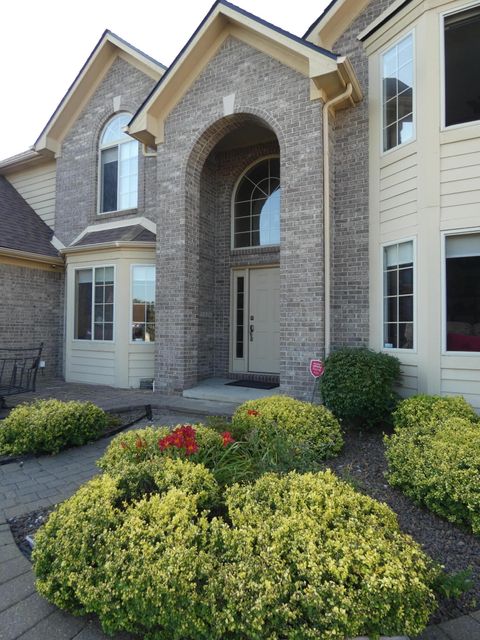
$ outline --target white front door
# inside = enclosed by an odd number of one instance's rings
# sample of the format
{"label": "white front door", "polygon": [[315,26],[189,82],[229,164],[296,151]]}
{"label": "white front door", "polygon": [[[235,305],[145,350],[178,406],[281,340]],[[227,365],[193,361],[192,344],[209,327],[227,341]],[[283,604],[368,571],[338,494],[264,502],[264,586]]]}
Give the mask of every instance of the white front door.
{"label": "white front door", "polygon": [[280,355],[279,336],[280,278],[279,267],[249,269],[249,303],[247,323],[248,367],[249,372],[268,373],[279,373]]}

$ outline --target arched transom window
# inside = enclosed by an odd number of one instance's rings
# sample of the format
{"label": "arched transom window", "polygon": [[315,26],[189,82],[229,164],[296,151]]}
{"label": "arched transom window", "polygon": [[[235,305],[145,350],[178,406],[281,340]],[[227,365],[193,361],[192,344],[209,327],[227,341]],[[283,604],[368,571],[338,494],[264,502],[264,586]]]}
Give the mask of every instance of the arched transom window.
{"label": "arched transom window", "polygon": [[99,209],[101,213],[134,208],[137,208],[138,178],[138,142],[123,132],[123,128],[127,125],[132,116],[126,112],[116,116],[108,122],[103,131],[100,141],[100,205]]}
{"label": "arched transom window", "polygon": [[278,157],[262,160],[249,169],[242,177],[235,192],[234,203],[233,248],[241,248],[271,245],[278,245],[280,241],[280,198],[281,194],[280,181],[280,161]]}

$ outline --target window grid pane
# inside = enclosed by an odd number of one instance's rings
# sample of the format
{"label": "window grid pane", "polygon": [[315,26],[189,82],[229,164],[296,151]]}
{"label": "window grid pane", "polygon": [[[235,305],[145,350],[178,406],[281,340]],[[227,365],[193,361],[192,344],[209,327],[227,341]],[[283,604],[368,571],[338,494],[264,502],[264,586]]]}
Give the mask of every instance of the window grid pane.
{"label": "window grid pane", "polygon": [[234,209],[233,248],[243,248],[270,245],[278,245],[280,241],[280,203],[281,193],[279,172],[280,166],[278,157],[261,161],[249,170],[242,179],[235,194]]}
{"label": "window grid pane", "polygon": [[97,267],[97,268],[77,270],[75,274],[75,322],[74,335],[75,339],[84,340],[113,341],[113,336],[114,278],[114,267]]}
{"label": "window grid pane", "polygon": [[386,246],[383,251],[384,259],[383,271],[384,289],[384,301],[383,305],[384,311],[384,348],[397,349],[413,349],[414,345],[414,286],[413,241]]}
{"label": "window grid pane", "polygon": [[383,55],[382,78],[383,130],[383,150],[387,151],[413,139],[414,132],[413,123],[414,118],[413,109],[413,75],[414,71],[413,50],[413,36],[410,34]]}
{"label": "window grid pane", "polygon": [[132,269],[132,310],[131,339],[135,342],[155,342],[155,266],[151,265],[135,265]]}

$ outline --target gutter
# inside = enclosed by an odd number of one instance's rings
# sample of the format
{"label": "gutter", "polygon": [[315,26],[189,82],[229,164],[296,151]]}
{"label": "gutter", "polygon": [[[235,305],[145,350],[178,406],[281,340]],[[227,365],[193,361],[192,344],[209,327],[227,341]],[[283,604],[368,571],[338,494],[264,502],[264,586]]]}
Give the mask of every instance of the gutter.
{"label": "gutter", "polygon": [[351,96],[353,91],[352,83],[348,82],[345,91],[326,102],[323,107],[323,170],[324,192],[324,324],[324,351],[325,359],[330,354],[331,346],[331,218],[330,195],[330,160],[329,137],[329,115],[330,109]]}
{"label": "gutter", "polygon": [[156,249],[156,242],[128,241],[110,241],[108,242],[85,245],[80,245],[67,247],[59,251],[63,255],[111,249]]}
{"label": "gutter", "polygon": [[37,254],[30,252],[19,250],[0,247],[0,255],[32,261],[39,263],[44,263],[48,264],[53,267],[64,266],[64,262],[62,258],[55,256],[48,256],[41,254]]}

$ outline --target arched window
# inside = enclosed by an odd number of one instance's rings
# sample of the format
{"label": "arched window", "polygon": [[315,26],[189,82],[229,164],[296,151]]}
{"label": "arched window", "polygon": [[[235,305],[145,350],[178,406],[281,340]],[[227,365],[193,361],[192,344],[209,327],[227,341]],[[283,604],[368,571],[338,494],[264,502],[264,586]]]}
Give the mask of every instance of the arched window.
{"label": "arched window", "polygon": [[280,241],[280,198],[281,194],[280,181],[280,158],[267,158],[257,163],[244,174],[239,183],[234,198],[233,248],[241,248],[271,245],[278,245]]}
{"label": "arched window", "polygon": [[121,130],[128,124],[132,116],[127,113],[122,113],[111,119],[104,128],[100,141],[100,205],[99,209],[101,213],[134,208],[137,208],[138,178],[138,143]]}

